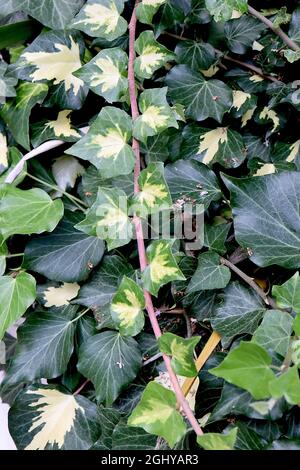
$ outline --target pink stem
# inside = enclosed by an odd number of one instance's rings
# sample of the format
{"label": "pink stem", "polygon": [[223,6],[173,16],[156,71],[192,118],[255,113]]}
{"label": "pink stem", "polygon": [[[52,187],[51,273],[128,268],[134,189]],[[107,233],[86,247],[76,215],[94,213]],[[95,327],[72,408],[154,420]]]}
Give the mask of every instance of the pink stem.
{"label": "pink stem", "polygon": [[[130,97],[132,119],[135,120],[139,115],[136,93],[134,68],[135,54],[134,45],[135,41],[137,20],[136,13],[136,7],[140,0],[137,0],[134,8],[129,26],[129,51],[128,74],[129,91]],[[177,377],[172,368],[170,357],[164,354],[163,357],[177,400],[194,430],[197,435],[202,435],[203,432],[190,407],[182,391]],[[135,216],[133,220],[135,226],[138,249],[139,259],[141,271],[144,271],[148,264],[141,221],[139,217]],[[147,312],[156,338],[158,338],[162,335],[155,311],[150,293],[144,289],[144,294]],[[136,158],[134,173],[134,193],[138,194],[140,190],[138,182],[141,167],[140,156],[140,146],[137,140],[133,138],[132,148]]]}

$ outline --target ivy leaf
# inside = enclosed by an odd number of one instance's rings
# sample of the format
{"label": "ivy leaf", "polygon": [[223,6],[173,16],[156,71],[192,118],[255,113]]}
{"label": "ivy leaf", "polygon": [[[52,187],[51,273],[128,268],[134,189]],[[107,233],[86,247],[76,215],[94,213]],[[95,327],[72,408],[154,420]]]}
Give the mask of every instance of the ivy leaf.
{"label": "ivy leaf", "polygon": [[153,31],[145,31],[140,34],[138,38],[135,42],[135,50],[138,56],[135,60],[135,71],[136,75],[142,78],[151,78],[154,72],[160,68],[168,62],[175,59],[175,55],[165,47],[155,40]]}
{"label": "ivy leaf", "polygon": [[51,31],[41,33],[24,51],[17,62],[13,67],[17,76],[24,80],[33,82],[40,81],[47,81],[54,85],[50,98],[49,104],[58,104],[59,107],[65,109],[79,109],[82,105],[88,91],[84,86],[84,82],[71,73],[81,67],[81,58],[84,51],[84,44],[80,34],[75,32]]}
{"label": "ivy leaf", "polygon": [[112,300],[111,307],[111,311],[112,317],[119,329],[121,335],[128,336],[135,336],[143,329],[145,320],[143,310],[145,307],[145,301],[142,289],[132,280],[125,275],[117,291]]}
{"label": "ivy leaf", "polygon": [[158,240],[152,242],[147,249],[147,255],[149,263],[148,265],[142,274],[142,279],[144,284],[144,288],[152,294],[156,297],[161,286],[171,281],[178,280],[184,280],[185,278],[178,266],[176,261],[172,253],[172,242],[165,240]]}
{"label": "ivy leaf", "polygon": [[168,164],[165,168],[165,177],[168,184],[171,195],[174,202],[190,203],[194,201],[203,205],[207,209],[212,201],[216,201],[220,199],[222,195],[218,182],[215,175],[206,165],[196,161],[190,161],[179,160],[173,164]]}
{"label": "ivy leaf", "polygon": [[148,137],[158,134],[170,127],[178,128],[178,125],[175,116],[166,99],[167,89],[166,87],[162,88],[154,89],[149,89],[141,93],[139,100],[139,107],[142,115],[134,121],[133,130],[133,135],[139,140],[145,143]]}
{"label": "ivy leaf", "polygon": [[212,374],[225,379],[225,380],[250,392],[253,397],[257,400],[268,398],[270,396],[269,387],[270,382],[275,379],[275,375],[270,368],[271,362],[271,358],[267,352],[260,346],[250,342],[241,341],[238,347],[229,352],[227,356],[219,366],[210,370]]}
{"label": "ivy leaf", "polygon": [[166,0],[142,0],[142,1],[139,5],[138,3],[136,10],[136,14],[138,19],[141,23],[150,24],[152,23],[152,19],[154,15],[158,10],[160,6],[166,3]]}
{"label": "ivy leaf", "polygon": [[1,116],[8,126],[16,141],[27,150],[30,150],[29,131],[29,120],[32,109],[36,104],[41,104],[44,100],[48,92],[48,88],[46,84],[22,83],[17,87],[17,95],[15,99],[6,103],[1,111]]}
{"label": "ivy leaf", "polygon": [[8,65],[3,61],[1,61],[0,66],[0,101],[1,103],[5,102],[5,97],[11,98],[16,96],[16,92],[15,87],[17,83],[17,79],[13,77],[6,76],[6,73]]}
{"label": "ivy leaf", "polygon": [[141,427],[147,432],[164,438],[168,443],[171,448],[183,437],[186,431],[186,426],[181,415],[176,408],[176,397],[174,393],[155,382],[149,382],[142,395],[141,400],[128,419],[128,425],[132,426]]}
{"label": "ivy leaf", "polygon": [[[282,173],[269,175],[258,178],[249,178],[237,179],[229,177],[223,178],[231,193],[231,202],[233,209],[235,232],[236,239],[241,246],[250,249],[253,253],[251,260],[259,266],[269,266],[275,264],[289,269],[298,268],[300,264],[300,217],[298,209],[298,202],[300,194],[300,174],[295,172],[280,172]],[[275,208],[273,202],[276,198],[277,203]],[[248,230],[251,225],[251,231]]]}
{"label": "ivy leaf", "polygon": [[74,226],[82,221],[82,216],[77,213],[67,212],[64,218],[52,234],[46,234],[32,239],[26,246],[23,264],[26,268],[39,273],[52,280],[57,281],[70,282],[81,281],[87,278],[91,270],[100,262],[104,252],[105,247],[103,241],[96,237],[89,236],[80,231],[76,230]]}
{"label": "ivy leaf", "polygon": [[29,273],[22,272],[14,276],[4,276],[0,277],[0,340],[2,339],[7,328],[17,320],[25,313],[27,309],[34,301],[36,297],[36,281]]}
{"label": "ivy leaf", "polygon": [[77,224],[75,228],[76,228],[90,235],[97,236],[107,242],[108,250],[127,244],[131,239],[133,235],[133,230],[132,223],[128,217],[127,198],[126,194],[123,191],[116,188],[112,189],[109,188],[101,189],[99,187],[96,201],[88,211],[85,219]]}
{"label": "ivy leaf", "polygon": [[121,49],[116,47],[109,49],[105,49],[100,52],[88,63],[74,73],[75,76],[83,80],[90,89],[95,93],[103,97],[107,102],[111,103],[123,100],[128,88],[127,70],[128,58],[126,53]]}
{"label": "ivy leaf", "polygon": [[88,0],[71,24],[72,28],[78,29],[93,37],[102,38],[112,41],[121,36],[127,31],[127,22],[121,15],[124,8],[124,0]]}
{"label": "ivy leaf", "polygon": [[238,132],[226,127],[218,127],[211,130],[200,127],[195,124],[192,124],[185,127],[183,131],[182,156],[185,158],[194,158],[207,165],[218,162],[223,166],[227,168],[237,168],[245,159],[247,154],[246,151],[242,136]]}
{"label": "ivy leaf", "polygon": [[8,370],[5,379],[6,383],[13,384],[23,382],[32,382],[36,379],[44,378],[51,379],[60,376],[66,371],[73,349],[73,344],[75,328],[75,323],[72,323],[78,308],[77,306],[70,306],[63,308],[50,311],[33,312],[26,320],[24,324],[18,329],[18,341],[15,353]]}
{"label": "ivy leaf", "polygon": [[198,121],[202,121],[210,117],[221,123],[224,113],[228,111],[232,104],[232,90],[220,80],[206,80],[201,74],[191,70],[185,65],[179,65],[172,68],[166,77],[166,84],[168,87],[168,94],[173,102],[181,104],[185,107],[185,112],[186,116]]}
{"label": "ivy leaf", "polygon": [[9,413],[9,429],[19,449],[30,450],[88,450],[97,439],[100,431],[97,416],[97,406],[89,400],[79,395],[75,396],[67,393],[64,389],[53,386],[35,385],[24,390],[19,393]]}
{"label": "ivy leaf", "polygon": [[122,258],[116,255],[106,256],[102,260],[99,270],[93,273],[93,274],[89,281],[81,287],[76,303],[92,308],[104,306],[110,302],[118,287],[124,275],[128,276],[133,273],[133,269],[131,265]]}
{"label": "ivy leaf", "polygon": [[233,450],[236,440],[237,436],[238,428],[234,428],[226,434],[216,433],[206,433],[202,435],[197,437],[197,443],[206,450]]}
{"label": "ivy leaf", "polygon": [[253,42],[258,39],[261,34],[266,28],[264,24],[260,21],[248,15],[244,15],[240,18],[231,20],[226,22],[224,28],[224,32],[229,49],[233,52],[237,54],[245,54],[248,48],[252,46]]}
{"label": "ivy leaf", "polygon": [[294,405],[299,404],[300,400],[300,381],[298,372],[298,368],[295,364],[295,366],[288,368],[288,370],[276,378],[271,382],[269,386],[272,397],[278,399],[283,396],[289,404]]}
{"label": "ivy leaf", "polygon": [[38,299],[41,303],[47,307],[59,307],[69,305],[70,301],[76,297],[80,288],[80,286],[76,283],[61,283],[63,284],[55,283],[46,283],[38,286]]}
{"label": "ivy leaf", "polygon": [[299,45],[300,45],[300,33],[299,29],[300,15],[300,7],[297,7],[293,12],[288,33],[289,37]]}
{"label": "ivy leaf", "polygon": [[198,260],[198,266],[193,276],[192,277],[187,289],[187,293],[191,293],[196,292],[203,290],[208,290],[221,289],[225,287],[229,283],[231,276],[230,269],[220,263],[220,257],[217,253],[208,251],[199,255]]}
{"label": "ivy leaf", "polygon": [[53,29],[64,29],[69,26],[70,22],[81,7],[84,0],[13,0],[14,11],[21,10],[25,12],[45,25]]}
{"label": "ivy leaf", "polygon": [[213,328],[222,336],[229,337],[244,333],[254,333],[265,311],[263,303],[259,296],[253,291],[237,282],[232,282],[227,287],[221,296],[219,305],[217,307],[211,320]]}
{"label": "ivy leaf", "polygon": [[141,428],[136,428],[128,426],[126,424],[122,419],[114,429],[112,439],[112,448],[115,450],[121,450],[126,451],[135,450],[139,450],[143,451],[148,450],[154,450],[157,440],[157,438],[147,433]]}
{"label": "ivy leaf", "polygon": [[140,191],[133,199],[134,206],[140,209],[142,214],[152,213],[171,207],[172,201],[168,187],[164,177],[164,168],[163,163],[159,162],[157,163],[150,163],[145,170],[142,171],[138,180]]}
{"label": "ivy leaf", "polygon": [[31,141],[34,147],[37,147],[46,141],[59,139],[68,142],[73,142],[77,140],[81,137],[81,133],[76,129],[72,126],[71,121],[70,113],[73,111],[69,110],[63,110],[58,113],[57,119],[53,120],[43,120],[33,124],[31,127],[31,132],[32,134]]}
{"label": "ivy leaf", "polygon": [[181,375],[187,377],[195,377],[197,374],[197,370],[194,361],[194,352],[195,346],[199,343],[200,337],[195,337],[186,339],[176,335],[172,333],[164,333],[158,340],[160,351],[172,357],[171,361],[173,369],[176,374]]}
{"label": "ivy leaf", "polygon": [[119,395],[122,389],[129,385],[136,376],[141,364],[141,354],[137,343],[133,338],[121,336],[117,331],[106,331],[90,337],[81,347],[79,353],[79,361],[77,367],[80,372],[86,377],[90,379],[95,387],[98,402],[105,402],[106,406],[112,404]]}
{"label": "ivy leaf", "polygon": [[235,10],[241,13],[247,12],[248,8],[248,1],[246,0],[205,0],[206,7],[209,12],[214,18],[215,22],[222,21],[226,21],[230,20],[234,11]]}
{"label": "ivy leaf", "polygon": [[211,250],[215,251],[220,254],[226,253],[225,244],[231,225],[232,224],[228,223],[216,225],[210,225],[206,223],[204,229],[205,233],[204,234],[204,245]]}
{"label": "ivy leaf", "polygon": [[290,49],[283,51],[284,57],[289,61],[287,62],[293,63],[299,60],[300,58],[300,53],[299,51],[295,51]]}
{"label": "ivy leaf", "polygon": [[296,314],[300,313],[300,281],[299,272],[297,272],[282,285],[274,285],[272,288],[272,295],[275,299],[278,306],[282,308],[291,308]]}
{"label": "ivy leaf", "polygon": [[104,107],[91,126],[87,134],[69,149],[65,152],[91,162],[99,169],[103,178],[110,178],[118,175],[129,174],[133,169],[135,161],[134,154],[128,142],[131,137],[132,129],[132,124],[131,119],[127,113],[115,107]]}
{"label": "ivy leaf", "polygon": [[208,43],[187,40],[178,43],[175,49],[175,54],[177,55],[178,63],[185,64],[197,72],[203,70],[207,70],[214,64],[216,60],[216,56],[215,49]]}
{"label": "ivy leaf", "polygon": [[15,234],[24,234],[40,233],[46,231],[53,231],[56,226],[62,217],[64,208],[61,200],[52,200],[47,193],[40,189],[36,188],[29,190],[22,190],[6,184],[0,185],[0,218],[1,222],[0,233],[5,239]]}
{"label": "ivy leaf", "polygon": [[290,339],[293,329],[293,316],[278,310],[271,310],[266,312],[262,322],[254,334],[252,340],[267,350],[270,349],[275,351],[282,356],[285,357],[290,343]]}
{"label": "ivy leaf", "polygon": [[8,158],[9,150],[8,148],[6,135],[0,132],[0,174],[4,172],[8,167],[9,163],[8,162]]}

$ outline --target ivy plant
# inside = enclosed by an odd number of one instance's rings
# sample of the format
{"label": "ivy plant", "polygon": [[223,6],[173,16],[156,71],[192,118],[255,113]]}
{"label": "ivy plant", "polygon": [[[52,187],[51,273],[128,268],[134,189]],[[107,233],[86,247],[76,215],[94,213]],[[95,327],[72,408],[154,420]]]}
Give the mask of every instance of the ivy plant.
{"label": "ivy plant", "polygon": [[133,450],[137,449],[226,450],[300,449],[300,279],[300,142],[298,130],[300,105],[298,70],[300,55],[300,1],[278,2],[248,0],[9,0],[0,0],[0,341],[3,378],[0,388],[1,401],[9,404],[8,429],[19,450]]}

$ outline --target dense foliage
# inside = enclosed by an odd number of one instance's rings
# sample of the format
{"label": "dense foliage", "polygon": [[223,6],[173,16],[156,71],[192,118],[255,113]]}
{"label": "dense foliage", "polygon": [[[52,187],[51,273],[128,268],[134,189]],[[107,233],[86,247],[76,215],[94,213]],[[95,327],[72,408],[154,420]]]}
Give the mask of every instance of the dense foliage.
{"label": "dense foliage", "polygon": [[[9,429],[18,449],[250,449],[300,449],[300,277],[300,164],[299,113],[300,5],[299,1],[243,0],[145,0],[138,2],[119,0],[0,0],[0,117],[0,351],[5,377],[1,385],[1,399],[10,404]],[[199,220],[193,208],[201,208],[203,237],[197,245],[165,235],[163,221],[150,239],[143,237],[140,230],[163,205],[165,212],[180,211],[182,223]]]}

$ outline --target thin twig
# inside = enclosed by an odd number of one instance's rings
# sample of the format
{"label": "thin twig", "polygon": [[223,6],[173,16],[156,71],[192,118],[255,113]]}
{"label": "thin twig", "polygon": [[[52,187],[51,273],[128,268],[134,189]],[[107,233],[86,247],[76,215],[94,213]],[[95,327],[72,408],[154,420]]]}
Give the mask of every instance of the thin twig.
{"label": "thin twig", "polygon": [[90,381],[91,380],[87,379],[73,394],[73,396],[75,396],[79,394],[85,387]]}
{"label": "thin twig", "polygon": [[143,362],[143,366],[147,366],[149,364],[163,357],[162,353],[158,353],[154,355],[148,359]]}
{"label": "thin twig", "polygon": [[[240,60],[234,58],[226,54],[225,54],[220,50],[216,48],[214,48],[215,52],[222,55],[222,59],[236,64],[251,71],[252,72],[259,75],[264,78],[269,80],[275,83],[282,83],[281,81],[271,75],[267,74],[264,73],[262,69],[256,66]],[[165,31],[160,34],[167,35],[176,39],[185,41],[188,40],[190,41],[191,39],[184,37]]]}
{"label": "thin twig", "polygon": [[192,331],[190,317],[186,314],[188,313],[184,312],[183,315],[185,319],[186,325],[186,331],[187,329],[186,336],[187,338],[191,338],[192,334]]}
{"label": "thin twig", "polygon": [[272,21],[267,18],[255,9],[249,5],[248,8],[249,13],[253,16],[258,19],[263,23],[270,29],[278,36],[282,39],[289,48],[295,51],[300,51],[300,47],[279,27],[275,27]]}
{"label": "thin twig", "polygon": [[242,279],[251,287],[255,290],[258,295],[263,299],[265,303],[274,309],[281,310],[273,299],[262,289],[258,286],[254,280],[242,271],[230,261],[224,258],[221,258],[221,263],[229,268],[234,272]]}
{"label": "thin twig", "polygon": [[[129,25],[129,47],[128,78],[131,109],[132,119],[135,120],[139,115],[136,92],[134,67],[135,59],[135,48],[134,50],[137,19],[135,10],[140,0],[136,0],[135,6],[131,18]],[[191,425],[197,435],[202,435],[203,432],[188,403],[183,393],[179,384],[178,379],[171,366],[171,358],[163,353],[163,357],[177,400]],[[138,247],[139,260],[141,271],[144,271],[147,266],[147,260],[143,233],[141,221],[138,216],[133,217],[134,222]],[[145,289],[144,294],[148,314],[156,339],[162,335],[157,319],[151,296]],[[137,140],[133,139],[132,147],[136,158],[134,173],[134,191],[137,195],[140,190],[138,180],[139,175],[141,170],[140,165],[140,146]]]}

